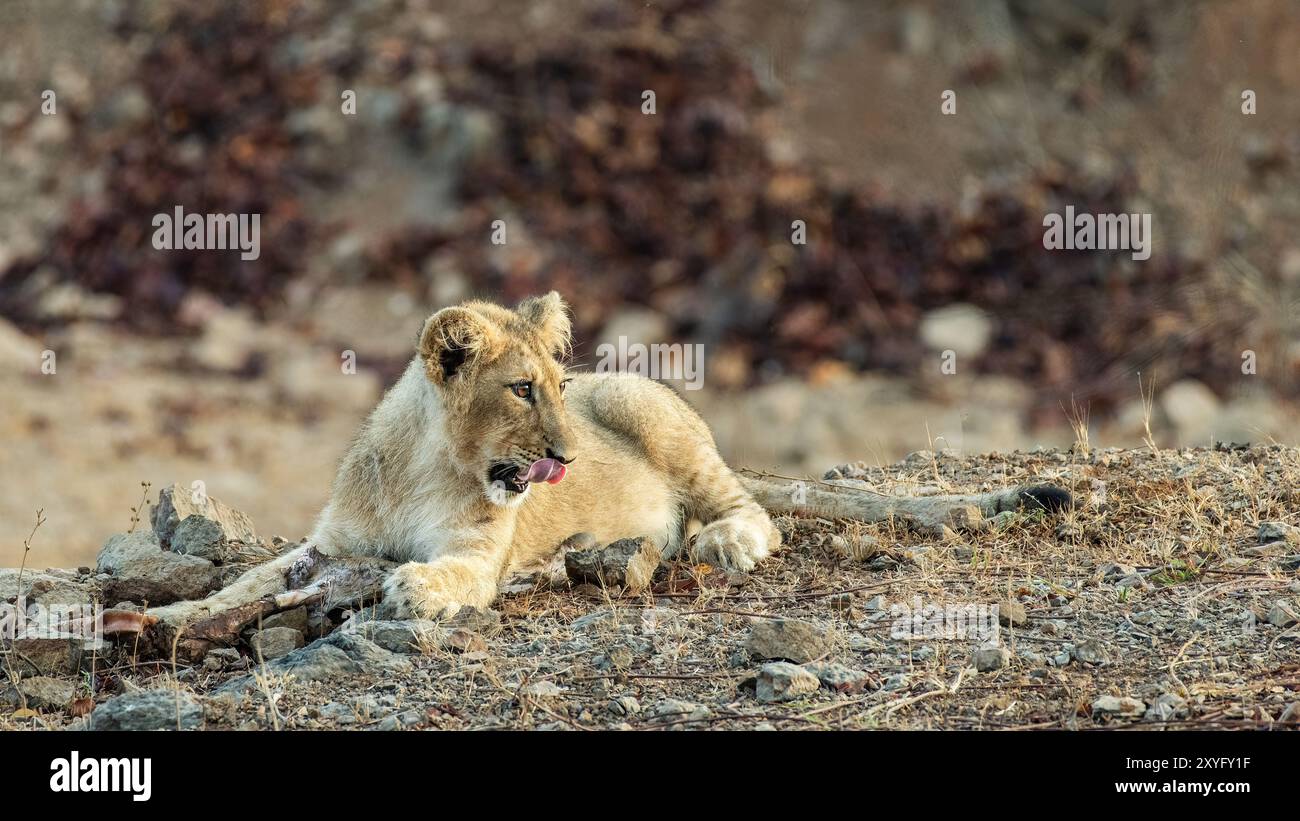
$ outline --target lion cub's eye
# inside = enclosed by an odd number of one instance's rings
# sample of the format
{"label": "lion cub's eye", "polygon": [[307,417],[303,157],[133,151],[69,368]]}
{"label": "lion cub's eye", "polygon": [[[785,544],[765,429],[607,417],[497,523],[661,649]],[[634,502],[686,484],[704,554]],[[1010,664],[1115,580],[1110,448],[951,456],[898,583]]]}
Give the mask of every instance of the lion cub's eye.
{"label": "lion cub's eye", "polygon": [[560,382],[559,386],[559,390],[562,396],[564,394],[567,386],[571,379],[565,379]]}
{"label": "lion cub's eye", "polygon": [[507,386],[516,397],[527,400],[531,400],[532,396],[532,387],[531,382],[518,382]]}

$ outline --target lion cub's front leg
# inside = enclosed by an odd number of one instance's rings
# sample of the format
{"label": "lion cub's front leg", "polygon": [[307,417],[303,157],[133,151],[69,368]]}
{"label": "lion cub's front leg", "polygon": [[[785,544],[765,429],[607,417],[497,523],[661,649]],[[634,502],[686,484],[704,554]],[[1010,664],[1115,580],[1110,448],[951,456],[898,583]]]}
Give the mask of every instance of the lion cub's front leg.
{"label": "lion cub's front leg", "polygon": [[384,583],[384,606],[394,618],[447,619],[466,605],[487,608],[497,596],[498,581],[507,551],[504,545],[479,542],[461,547],[427,562],[412,561],[398,567]]}

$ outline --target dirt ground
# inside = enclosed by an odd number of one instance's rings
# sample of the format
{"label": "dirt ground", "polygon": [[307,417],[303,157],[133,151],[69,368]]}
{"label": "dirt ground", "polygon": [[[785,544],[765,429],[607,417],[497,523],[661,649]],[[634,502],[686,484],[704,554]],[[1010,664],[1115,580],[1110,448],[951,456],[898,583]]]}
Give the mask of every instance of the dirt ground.
{"label": "dirt ground", "polygon": [[[1300,666],[1297,661],[1300,549],[1300,450],[1275,446],[1210,450],[1084,450],[960,457],[923,451],[888,467],[840,466],[838,474],[881,492],[967,492],[1033,483],[1054,483],[1075,493],[1076,507],[1062,516],[1008,514],[944,535],[914,533],[903,527],[781,518],[786,546],[751,574],[726,574],[681,562],[663,568],[655,592],[629,597],[588,585],[514,588],[498,600],[499,622],[485,619],[454,641],[417,642],[408,654],[367,651],[356,673],[303,682],[278,664],[256,665],[247,649],[201,665],[135,660],[129,643],[107,652],[77,688],[98,705],[117,694],[154,689],[195,709],[187,726],[208,728],[487,729],[827,729],[854,728],[969,729],[1280,728],[1300,723]],[[938,627],[929,608],[1000,605],[996,644]],[[772,675],[794,675],[789,666],[765,667],[777,653],[825,676],[822,686],[773,701]],[[54,709],[0,717],[0,727],[73,728],[89,721]],[[786,625],[775,639],[763,631],[780,619]],[[908,617],[925,612],[926,627]]]}

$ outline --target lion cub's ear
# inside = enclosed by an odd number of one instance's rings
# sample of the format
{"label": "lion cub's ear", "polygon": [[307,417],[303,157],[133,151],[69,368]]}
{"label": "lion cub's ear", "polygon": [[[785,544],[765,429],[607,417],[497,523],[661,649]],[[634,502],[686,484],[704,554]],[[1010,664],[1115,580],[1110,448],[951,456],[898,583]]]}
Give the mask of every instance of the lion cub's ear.
{"label": "lion cub's ear", "polygon": [[436,312],[426,322],[419,338],[418,353],[425,361],[426,373],[435,384],[444,384],[458,374],[467,370],[499,346],[499,330],[478,314],[463,307],[449,307]]}
{"label": "lion cub's ear", "polygon": [[554,290],[545,295],[526,299],[517,306],[516,313],[534,328],[544,348],[558,357],[568,353],[571,339],[571,325],[566,305],[560,295]]}

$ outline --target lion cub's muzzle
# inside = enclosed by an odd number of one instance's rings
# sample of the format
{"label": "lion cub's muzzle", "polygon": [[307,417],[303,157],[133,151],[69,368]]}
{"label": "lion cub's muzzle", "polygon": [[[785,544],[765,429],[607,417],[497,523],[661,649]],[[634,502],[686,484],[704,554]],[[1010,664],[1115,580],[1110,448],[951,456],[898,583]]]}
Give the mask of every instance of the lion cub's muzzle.
{"label": "lion cub's muzzle", "polygon": [[494,486],[500,486],[512,493],[522,493],[530,483],[545,482],[549,484],[555,484],[562,480],[567,472],[565,464],[573,459],[563,460],[550,456],[533,462],[525,468],[513,463],[499,463],[489,469],[487,481]]}

